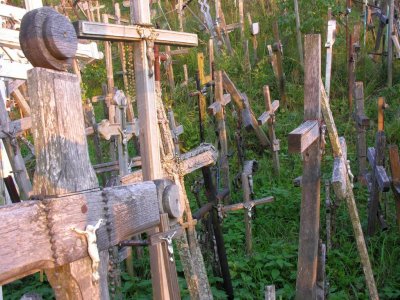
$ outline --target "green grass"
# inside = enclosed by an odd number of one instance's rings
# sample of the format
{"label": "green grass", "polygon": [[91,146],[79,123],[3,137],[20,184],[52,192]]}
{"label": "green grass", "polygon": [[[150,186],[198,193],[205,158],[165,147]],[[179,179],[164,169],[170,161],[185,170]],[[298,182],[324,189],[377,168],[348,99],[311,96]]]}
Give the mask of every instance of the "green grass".
{"label": "green grass", "polygon": [[[244,243],[245,237],[242,212],[231,213],[224,219],[222,224],[236,299],[262,299],[265,285],[276,284],[278,299],[293,299],[295,292],[301,189],[293,186],[292,180],[302,173],[301,156],[288,154],[287,147],[287,134],[302,123],[303,117],[303,72],[299,64],[296,43],[293,1],[281,1],[277,13],[284,53],[284,69],[286,77],[286,90],[290,105],[290,110],[279,110],[277,114],[276,134],[281,141],[280,162],[282,175],[278,178],[272,174],[272,159],[269,151],[260,151],[259,144],[253,132],[243,132],[246,148],[245,159],[256,159],[259,163],[259,170],[254,176],[255,199],[271,195],[275,197],[275,202],[256,208],[253,224],[253,234],[254,254],[249,257],[245,255]],[[267,16],[264,1],[246,1],[246,10],[251,13],[254,22],[260,22],[261,34],[258,39],[259,44],[258,61],[249,74],[244,68],[244,61],[239,32],[232,32],[230,36],[234,51],[232,58],[223,53],[216,60],[216,68],[225,70],[240,90],[248,95],[252,107],[257,117],[264,109],[262,85],[269,84],[273,100],[280,98],[277,84],[266,54],[266,45],[272,43],[272,17]],[[333,248],[328,254],[326,267],[330,299],[368,299],[368,294],[345,202],[340,204],[336,216],[337,229],[333,236]],[[370,60],[367,55],[373,44],[369,42],[366,49],[362,48],[357,65],[357,79],[364,82],[366,113],[372,123],[367,132],[368,146],[373,146],[376,127],[378,96],[384,96],[390,106],[385,112],[385,125],[388,143],[400,144],[400,116],[399,101],[400,81],[399,64],[395,60],[393,88],[385,88],[385,67]],[[176,84],[183,80],[182,64],[187,64],[190,78],[189,86],[170,91],[166,83],[166,74],[162,73],[165,105],[173,107],[177,121],[184,126],[185,132],[181,137],[183,150],[191,149],[199,144],[196,98],[189,97],[187,92],[195,89],[194,75],[197,68],[196,57],[197,51],[207,52],[206,47],[209,35],[199,29],[199,24],[187,12],[185,30],[199,34],[199,48],[190,50],[189,55],[176,58],[174,66]],[[395,211],[393,195],[390,191],[386,196],[386,218],[390,230],[378,233],[373,237],[366,240],[374,273],[381,299],[400,299],[399,232],[395,222]],[[353,173],[357,171],[355,126],[347,105],[347,82],[344,19],[338,18],[338,31],[334,48],[331,90],[331,104],[339,134],[346,137]],[[313,1],[300,1],[302,33],[321,33],[323,44],[325,39],[327,8],[331,7],[335,16],[344,10],[343,6],[335,6],[336,1],[317,0]],[[148,256],[143,260],[134,262],[139,277],[131,278],[124,272],[122,291],[127,299],[150,299],[151,289]],[[5,299],[18,299],[27,290],[34,290],[42,294],[46,300],[51,298],[51,292],[46,283],[39,283],[37,275],[15,282],[4,287]],[[86,67],[83,78],[85,98],[101,94],[101,83],[105,81],[104,62],[99,62]],[[236,150],[234,139],[235,121],[233,104],[226,108],[229,146],[233,153],[230,160],[231,178],[238,173]],[[367,220],[367,190],[356,183],[354,190],[361,221],[365,230]],[[220,278],[212,274],[211,261],[207,260],[207,268],[215,299],[225,299]],[[322,162],[321,183],[330,178],[333,161],[329,141]],[[232,1],[222,1],[227,23],[233,23],[239,21]],[[324,188],[321,192],[321,238],[325,240],[325,223]],[[188,298],[182,267],[178,258],[177,267],[183,298]],[[207,142],[214,143],[216,139],[213,120],[207,118]],[[186,177],[187,192],[196,178],[201,178],[201,172]],[[356,6],[350,16],[351,24],[359,20],[360,10]],[[176,15],[168,13],[168,19],[173,29],[178,29]],[[241,201],[241,192],[234,190],[232,196],[233,201]],[[192,209],[198,209],[193,194],[189,193]],[[95,106],[97,119],[102,119],[101,107]],[[322,46],[322,72],[324,75],[325,52]],[[93,146],[90,142],[90,153],[93,163],[95,159]],[[117,77],[117,85],[122,87],[121,80]],[[171,9],[169,4],[164,7],[165,12]],[[193,4],[191,8],[198,12],[197,6]],[[198,232],[202,234],[203,230],[198,224]],[[247,29],[246,36],[250,37]]]}

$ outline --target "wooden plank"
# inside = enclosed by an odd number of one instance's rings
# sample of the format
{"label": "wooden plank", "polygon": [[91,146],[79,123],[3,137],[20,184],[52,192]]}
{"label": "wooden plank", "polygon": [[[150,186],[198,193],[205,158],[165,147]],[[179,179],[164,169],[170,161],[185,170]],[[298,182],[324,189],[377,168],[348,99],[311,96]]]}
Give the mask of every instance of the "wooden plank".
{"label": "wooden plank", "polygon": [[[318,254],[319,230],[320,213],[319,209],[320,205],[320,173],[321,155],[319,138],[317,135],[305,150],[303,157],[302,198],[300,216],[299,248],[298,259],[298,267],[296,285],[296,299],[315,299],[316,295],[317,262]],[[306,35],[304,44],[305,52],[305,65],[304,116],[305,120],[316,120],[312,128],[317,127],[317,131],[319,136],[319,127],[318,122],[321,117],[321,39],[320,35],[315,34],[313,35]]]}
{"label": "wooden plank", "polygon": [[[9,241],[6,247],[1,247],[0,254],[3,258],[0,263],[0,285],[2,285],[42,269],[52,268],[56,265],[63,265],[88,256],[86,239],[73,233],[72,227],[83,229],[89,224],[94,224],[100,219],[104,217],[104,197],[101,191],[89,193],[77,194],[65,197],[47,199],[43,201],[27,201],[17,204],[0,207],[0,213],[4,226],[0,227],[0,235],[3,241]],[[142,232],[149,228],[159,224],[158,202],[156,186],[153,182],[144,182],[139,184],[104,190],[109,200],[112,239],[110,244],[105,226],[101,227],[97,233],[97,243],[99,251],[104,250],[135,234]],[[55,241],[57,260],[54,259],[54,254],[51,247],[48,230],[49,218],[53,221],[50,223]],[[15,234],[18,234],[21,240],[30,242],[24,243],[15,243]]]}
{"label": "wooden plank", "polygon": [[392,190],[395,197],[396,211],[396,219],[399,230],[400,228],[400,161],[398,149],[397,145],[389,145],[389,157],[391,170],[392,180]]}
{"label": "wooden plank", "polygon": [[288,138],[288,147],[289,153],[302,153],[319,138],[320,132],[319,126],[319,122],[314,120],[306,121],[296,129],[289,133]]}
{"label": "wooden plank", "polygon": [[84,21],[75,21],[73,24],[77,33],[78,38],[113,41],[139,41],[150,37],[154,38],[155,43],[169,45],[173,44],[177,46],[195,47],[198,46],[198,39],[196,34],[193,34],[181,32],[176,32],[151,28],[135,25],[128,25],[108,24]]}
{"label": "wooden plank", "polygon": [[26,80],[27,78],[27,71],[31,69],[32,69],[32,65],[23,63],[15,62],[7,61],[9,60],[0,59],[0,77],[10,78],[15,79],[19,79]]}
{"label": "wooden plank", "polygon": [[[155,81],[155,76],[149,76],[153,69],[153,62],[146,57],[154,53],[154,45],[148,43],[143,39],[138,39],[134,45],[134,64],[136,87],[136,95],[140,132],[139,140],[140,146],[140,153],[146,153],[142,158],[142,164],[143,180],[150,180],[162,178],[159,134],[158,130],[159,126],[157,116]],[[170,295],[166,270],[162,264],[164,260],[164,256],[161,245],[150,246],[150,263],[152,279],[153,297],[160,300],[169,299]],[[130,0],[131,24],[151,24],[149,0]],[[135,27],[126,26],[127,33]],[[132,33],[138,35],[137,27]],[[114,25],[120,28],[124,28],[124,25]],[[125,33],[123,33],[124,41],[126,41]],[[108,30],[102,33],[108,35]],[[195,36],[196,42],[197,45],[197,36]],[[172,39],[167,43],[172,43]],[[107,26],[102,28],[107,29]],[[149,31],[146,36],[149,36]]]}
{"label": "wooden plank", "polygon": [[16,20],[21,20],[22,18],[25,14],[26,13],[26,9],[10,5],[2,4],[0,4],[0,17],[5,17],[10,18]]}
{"label": "wooden plank", "polygon": [[344,200],[347,195],[347,183],[346,185],[348,175],[347,168],[347,147],[346,142],[344,136],[339,138],[342,154],[342,156],[334,158],[334,165],[332,175],[332,184],[335,194],[340,200]]}
{"label": "wooden plank", "polygon": [[0,137],[1,139],[9,137],[5,132],[9,132],[7,130],[17,135],[17,136],[23,134],[23,132],[30,129],[31,127],[31,119],[30,117],[26,117],[18,120],[11,121],[9,124],[9,128],[7,129],[2,126],[0,128]]}

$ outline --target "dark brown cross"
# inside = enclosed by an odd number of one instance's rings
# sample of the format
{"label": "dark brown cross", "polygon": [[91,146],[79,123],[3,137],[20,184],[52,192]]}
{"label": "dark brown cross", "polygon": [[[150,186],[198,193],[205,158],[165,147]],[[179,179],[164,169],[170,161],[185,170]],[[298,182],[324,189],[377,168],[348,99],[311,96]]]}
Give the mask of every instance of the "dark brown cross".
{"label": "dark brown cross", "polygon": [[317,290],[316,281],[317,275],[318,245],[319,241],[320,201],[320,183],[321,145],[320,140],[321,104],[321,40],[320,35],[314,35],[306,35],[304,41],[305,46],[304,99],[304,120],[303,124],[291,132],[288,138],[289,148],[289,152],[294,153],[301,153],[303,158],[302,193],[300,216],[299,250],[298,257],[298,269],[296,287],[296,299],[315,299]]}

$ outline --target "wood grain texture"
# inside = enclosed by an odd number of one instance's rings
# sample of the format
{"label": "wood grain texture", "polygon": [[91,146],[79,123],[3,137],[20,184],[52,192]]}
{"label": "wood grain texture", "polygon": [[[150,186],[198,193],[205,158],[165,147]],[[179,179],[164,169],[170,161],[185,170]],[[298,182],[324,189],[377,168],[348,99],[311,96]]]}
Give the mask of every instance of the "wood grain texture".
{"label": "wood grain texture", "polygon": [[320,132],[319,126],[319,122],[315,120],[306,121],[296,129],[289,133],[288,138],[288,147],[289,153],[302,153],[319,138]]}
{"label": "wood grain texture", "polygon": [[[308,146],[303,154],[302,196],[300,215],[299,250],[298,253],[298,267],[296,285],[296,299],[315,299],[316,295],[316,285],[319,233],[320,211],[320,169],[321,161],[320,140],[318,135],[312,143]],[[305,75],[304,79],[305,83],[304,96],[304,120],[314,120],[319,132],[318,122],[321,117],[321,40],[320,35],[306,35],[304,44],[305,52]]]}
{"label": "wood grain texture", "polygon": [[[39,68],[35,68],[28,72],[28,87],[31,104],[35,108],[32,112],[32,132],[35,142],[35,152],[37,160],[33,191],[34,195],[61,195],[73,192],[93,189],[98,187],[96,176],[89,159],[86,136],[84,128],[83,111],[81,102],[75,100],[80,98],[80,84],[76,75]],[[82,174],[86,175],[79,180],[74,180]]]}
{"label": "wood grain texture", "polygon": [[396,219],[398,227],[399,229],[400,227],[400,161],[398,149],[397,145],[389,145],[389,157],[391,170],[392,180],[392,190],[395,197],[396,211]]}
{"label": "wood grain texture", "polygon": [[[99,219],[104,218],[104,205],[102,191],[77,194],[64,197],[47,199],[42,201],[27,201],[17,204],[0,207],[0,214],[4,225],[0,229],[0,235],[3,241],[9,241],[6,247],[1,247],[0,254],[3,258],[0,263],[0,281],[1,285],[35,272],[40,269],[51,268],[57,265],[64,265],[88,256],[86,239],[70,230],[74,227],[83,230],[89,224],[95,224]],[[104,226],[97,231],[97,242],[99,250],[104,250],[135,234],[159,224],[159,203],[155,184],[151,182],[144,182],[139,184],[104,190],[109,200],[111,228],[111,243],[109,242],[108,235]],[[54,244],[50,243],[48,224],[51,225]],[[15,235],[19,235],[22,241],[31,241],[28,243],[15,243]],[[58,259],[54,259],[51,247],[53,244]]]}

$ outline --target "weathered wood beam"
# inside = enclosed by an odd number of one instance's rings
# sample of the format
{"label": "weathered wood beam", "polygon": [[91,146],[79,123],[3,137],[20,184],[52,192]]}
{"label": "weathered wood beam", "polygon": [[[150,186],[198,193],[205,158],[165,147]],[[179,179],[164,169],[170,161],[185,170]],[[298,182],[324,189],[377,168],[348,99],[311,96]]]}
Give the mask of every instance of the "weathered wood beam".
{"label": "weathered wood beam", "polygon": [[389,148],[389,157],[391,170],[392,180],[392,190],[395,197],[396,211],[396,219],[399,230],[400,228],[400,160],[398,150],[398,146],[396,145],[390,145]]}
{"label": "weathered wood beam", "polygon": [[319,122],[315,120],[306,120],[303,124],[288,134],[288,149],[290,153],[302,153],[319,138],[320,134]]}
{"label": "weathered wood beam", "polygon": [[113,41],[140,41],[146,38],[154,38],[155,43],[168,45],[172,43],[178,46],[194,47],[198,45],[198,39],[196,34],[193,34],[181,32],[176,32],[152,28],[136,25],[129,26],[129,25],[108,24],[84,21],[75,21],[73,24],[77,33],[78,38],[89,39]]}
{"label": "weathered wood beam", "polygon": [[[89,224],[95,224],[99,219],[104,218],[105,208],[105,196],[108,200],[108,210],[110,214],[111,241],[109,241],[105,225],[97,231],[97,245],[99,250],[106,250],[133,235],[144,231],[159,224],[159,200],[157,196],[157,186],[151,181],[134,185],[117,187],[109,189],[57,198],[52,198],[41,201],[27,201],[17,204],[0,207],[0,214],[4,225],[0,229],[0,235],[2,240],[7,243],[7,247],[1,247],[0,254],[3,258],[0,263],[0,285],[2,285],[40,270],[63,265],[88,256],[86,240],[72,231],[72,227],[83,229]],[[50,242],[48,228],[51,228],[54,243]],[[21,241],[30,241],[25,243],[15,242],[16,234]],[[53,250],[57,257],[55,261]],[[50,249],[53,245],[55,250]]]}
{"label": "weathered wood beam", "polygon": [[[180,155],[179,173],[184,176],[193,172],[206,166],[214,165],[218,158],[218,152],[213,145],[209,144],[201,144],[200,146],[190,151]],[[126,184],[135,183],[142,181],[142,171],[138,170],[121,178],[122,184]],[[166,174],[162,177],[164,177],[168,174]]]}
{"label": "weathered wood beam", "polygon": [[304,119],[308,122],[307,120],[312,120],[305,128],[305,133],[312,132],[305,140],[300,138],[301,143],[293,146],[289,146],[289,152],[293,149],[303,150],[302,201],[301,200],[299,243],[298,260],[298,267],[296,285],[296,299],[315,299],[316,295],[317,264],[318,254],[320,211],[320,171],[321,157],[319,131],[319,122],[321,117],[321,35],[313,34],[315,35],[306,35],[304,45],[305,50],[304,105]]}

